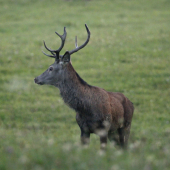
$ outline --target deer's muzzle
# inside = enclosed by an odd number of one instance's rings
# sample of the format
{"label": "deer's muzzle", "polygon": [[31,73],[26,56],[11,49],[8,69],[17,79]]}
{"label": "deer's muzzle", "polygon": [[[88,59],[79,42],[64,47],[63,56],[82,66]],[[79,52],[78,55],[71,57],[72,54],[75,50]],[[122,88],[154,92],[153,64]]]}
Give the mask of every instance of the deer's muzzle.
{"label": "deer's muzzle", "polygon": [[34,80],[35,83],[41,85],[43,85],[43,83],[38,80],[38,78],[37,76]]}

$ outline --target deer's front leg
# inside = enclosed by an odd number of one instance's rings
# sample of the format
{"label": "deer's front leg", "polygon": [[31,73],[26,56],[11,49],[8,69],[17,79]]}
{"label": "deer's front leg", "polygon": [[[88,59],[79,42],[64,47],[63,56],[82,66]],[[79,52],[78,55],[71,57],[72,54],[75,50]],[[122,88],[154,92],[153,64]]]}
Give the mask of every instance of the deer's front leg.
{"label": "deer's front leg", "polygon": [[81,131],[81,143],[84,145],[88,145],[90,142],[90,133],[89,132],[85,132],[82,128]]}
{"label": "deer's front leg", "polygon": [[107,141],[107,135],[102,135],[104,136],[100,136],[100,148],[102,149],[106,149]]}

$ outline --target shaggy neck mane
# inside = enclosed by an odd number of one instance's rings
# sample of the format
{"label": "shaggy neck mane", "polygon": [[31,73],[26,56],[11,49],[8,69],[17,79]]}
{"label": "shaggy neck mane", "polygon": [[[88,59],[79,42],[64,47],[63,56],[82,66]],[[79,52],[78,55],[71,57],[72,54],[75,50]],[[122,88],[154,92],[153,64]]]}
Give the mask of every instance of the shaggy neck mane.
{"label": "shaggy neck mane", "polygon": [[[85,106],[87,106],[85,102],[81,101],[86,98],[87,93],[84,92],[89,90],[87,89],[91,87],[91,86],[86,83],[78,74],[74,69],[70,62],[68,66],[66,66],[63,77],[63,81],[61,82],[59,86],[60,94],[62,97],[65,103],[67,104],[76,111],[78,112],[81,110],[82,113],[84,111],[81,109],[88,108]],[[84,112],[86,112],[85,109]]]}

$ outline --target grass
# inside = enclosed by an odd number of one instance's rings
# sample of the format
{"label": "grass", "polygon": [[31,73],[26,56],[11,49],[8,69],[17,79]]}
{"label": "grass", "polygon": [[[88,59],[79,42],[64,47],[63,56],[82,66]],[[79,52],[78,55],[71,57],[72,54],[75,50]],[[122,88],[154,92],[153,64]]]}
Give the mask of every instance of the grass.
{"label": "grass", "polygon": [[[134,170],[139,169],[150,170],[170,169],[170,164],[169,160],[170,154],[170,116],[169,112],[170,108],[170,33],[170,2],[167,0],[129,1],[107,0],[103,1],[89,0],[91,1],[83,0],[82,1],[74,0],[67,1],[61,0],[56,1],[34,0],[0,0],[0,119],[0,170],[24,169],[25,170],[45,170],[64,169],[75,170],[96,169],[101,170],[105,169],[112,170]],[[91,38],[89,44],[83,49],[72,56],[72,64],[81,77],[90,84],[98,86],[110,91],[117,91],[122,92],[134,103],[135,109],[129,143],[129,150],[123,151],[109,143],[107,151],[103,153],[99,150],[100,146],[98,137],[91,134],[91,142],[89,148],[82,148],[79,141],[80,131],[75,119],[75,113],[63,103],[57,88],[49,86],[38,86],[34,84],[33,79],[44,71],[54,61],[40,53],[43,48],[43,40],[45,40],[48,46],[54,49],[60,45],[60,41],[54,32],[56,31],[62,34],[65,25],[68,33],[66,43],[62,53],[66,51],[74,48],[74,36],[78,35],[78,43],[82,44],[86,38],[85,23],[87,24],[91,32]]]}

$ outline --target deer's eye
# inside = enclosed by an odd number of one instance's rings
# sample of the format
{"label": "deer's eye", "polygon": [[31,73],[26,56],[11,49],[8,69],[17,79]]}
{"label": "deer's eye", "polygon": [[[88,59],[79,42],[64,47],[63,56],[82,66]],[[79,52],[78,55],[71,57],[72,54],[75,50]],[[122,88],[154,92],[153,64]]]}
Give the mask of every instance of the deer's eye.
{"label": "deer's eye", "polygon": [[49,67],[49,71],[53,71],[53,67]]}

